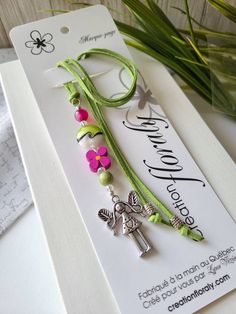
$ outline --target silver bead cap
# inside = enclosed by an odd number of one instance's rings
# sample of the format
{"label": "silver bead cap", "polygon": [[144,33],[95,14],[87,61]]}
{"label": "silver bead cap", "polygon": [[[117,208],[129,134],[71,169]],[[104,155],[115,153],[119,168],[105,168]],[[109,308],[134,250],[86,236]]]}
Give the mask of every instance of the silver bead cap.
{"label": "silver bead cap", "polygon": [[144,209],[147,215],[149,216],[155,213],[156,212],[155,208],[152,203],[147,203],[145,204],[144,205]]}
{"label": "silver bead cap", "polygon": [[175,215],[176,216],[173,216],[170,220],[171,225],[176,229],[178,229],[184,225],[184,223],[179,217]]}

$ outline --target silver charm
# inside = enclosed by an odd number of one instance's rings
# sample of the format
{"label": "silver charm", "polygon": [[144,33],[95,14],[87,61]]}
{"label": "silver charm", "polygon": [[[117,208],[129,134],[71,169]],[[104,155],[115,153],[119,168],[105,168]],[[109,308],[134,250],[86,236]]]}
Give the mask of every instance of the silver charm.
{"label": "silver charm", "polygon": [[112,198],[114,204],[113,213],[106,209],[100,209],[98,213],[99,218],[106,222],[109,228],[114,231],[114,234],[116,234],[116,230],[119,224],[119,220],[122,219],[122,233],[130,237],[135,244],[139,252],[139,256],[143,256],[146,253],[151,250],[151,246],[146,239],[140,229],[142,222],[132,216],[133,213],[143,215],[141,216],[146,216],[146,213],[142,206],[139,202],[136,193],[133,191],[128,194],[128,202],[121,201],[117,195],[114,195]]}

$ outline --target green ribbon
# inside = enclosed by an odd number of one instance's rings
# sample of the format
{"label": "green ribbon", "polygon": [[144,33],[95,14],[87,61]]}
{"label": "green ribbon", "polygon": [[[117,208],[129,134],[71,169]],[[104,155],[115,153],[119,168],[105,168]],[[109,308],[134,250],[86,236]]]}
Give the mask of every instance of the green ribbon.
{"label": "green ribbon", "polygon": [[[79,55],[77,61],[73,59],[69,58],[64,61],[61,61],[56,65],[63,68],[71,74],[78,84],[82,93],[87,101],[95,119],[102,130],[107,143],[120,167],[124,173],[131,185],[138,195],[142,206],[150,201],[159,208],[162,213],[168,218],[168,221],[164,220],[159,213],[155,213],[148,218],[148,221],[155,223],[162,223],[171,226],[170,219],[175,216],[140,179],[130,165],[117,144],[108,126],[101,109],[102,106],[113,107],[118,107],[128,102],[133,96],[135,92],[138,73],[136,67],[132,61],[113,51],[105,49],[100,49],[92,49]],[[88,74],[78,61],[89,57],[92,55],[101,55],[113,58],[124,67],[128,73],[131,79],[131,84],[127,93],[120,97],[113,99],[106,98],[99,93],[93,83]],[[197,241],[203,240],[202,236],[190,230],[186,224],[183,224],[177,231],[182,235],[187,236]],[[68,82],[65,87],[69,93],[70,102],[74,105],[73,94],[77,96],[74,83]]]}

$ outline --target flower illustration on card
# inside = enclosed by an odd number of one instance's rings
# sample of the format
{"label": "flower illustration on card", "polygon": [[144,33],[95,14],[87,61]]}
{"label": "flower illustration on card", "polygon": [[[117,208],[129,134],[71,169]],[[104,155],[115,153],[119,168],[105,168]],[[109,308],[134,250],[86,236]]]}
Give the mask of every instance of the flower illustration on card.
{"label": "flower illustration on card", "polygon": [[[156,105],[157,103],[146,83],[140,72],[138,70],[139,78],[134,96],[133,95],[132,100],[137,102],[138,107],[141,111],[146,106],[149,104]],[[125,89],[126,91],[120,92],[114,94],[109,98],[116,98],[114,97],[125,95],[125,92],[129,90],[129,86],[128,82],[126,82],[127,79],[125,75],[126,74],[125,69],[126,68],[122,68],[119,72],[119,78],[120,82]],[[122,109],[126,108],[127,106],[122,106],[121,110]],[[128,103],[128,108],[130,106]]]}
{"label": "flower illustration on card", "polygon": [[42,53],[43,52],[50,53],[54,51],[55,49],[55,47],[51,42],[53,38],[52,34],[48,33],[41,35],[39,31],[38,30],[33,30],[30,34],[30,38],[32,39],[24,43],[26,47],[31,49],[31,53],[34,55],[38,55]]}

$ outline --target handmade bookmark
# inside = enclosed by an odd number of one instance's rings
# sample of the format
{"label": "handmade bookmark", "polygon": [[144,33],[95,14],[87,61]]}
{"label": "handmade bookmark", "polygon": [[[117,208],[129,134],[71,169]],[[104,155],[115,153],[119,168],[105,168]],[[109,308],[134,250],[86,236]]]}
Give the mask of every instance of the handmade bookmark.
{"label": "handmade bookmark", "polygon": [[[99,209],[98,214],[99,218],[106,222],[107,226],[115,233],[121,224],[123,233],[128,236],[135,244],[138,250],[140,257],[151,250],[151,245],[142,233],[141,228],[142,222],[135,217],[135,215],[140,215],[148,218],[148,221],[155,223],[163,223],[176,229],[182,235],[187,236],[196,241],[202,241],[203,237],[189,229],[187,225],[178,217],[171,212],[157,197],[140,179],[126,159],[109,128],[102,111],[102,106],[114,107],[118,107],[128,102],[133,96],[136,89],[137,75],[137,70],[132,61],[113,51],[105,49],[92,49],[83,53],[75,60],[71,59],[67,59],[58,63],[57,66],[63,68],[72,75],[72,81],[64,85],[69,94],[69,100],[75,107],[75,119],[81,124],[77,134],[77,141],[86,151],[86,157],[91,171],[98,174],[99,183],[107,188],[113,204],[112,212],[106,209]],[[90,57],[92,55],[101,55],[112,58],[117,61],[125,68],[129,75],[131,80],[130,86],[126,94],[114,99],[109,99],[102,96],[97,90],[85,69],[80,65],[79,60]],[[128,193],[127,200],[121,200],[114,190],[112,184],[114,179],[110,170],[111,164],[111,160],[108,153],[108,146],[112,153],[116,161],[124,173],[133,190]],[[89,109],[97,123],[97,125],[87,123],[89,115],[88,110],[80,106],[80,93],[82,93]],[[107,144],[105,147],[103,141],[104,137]]]}

